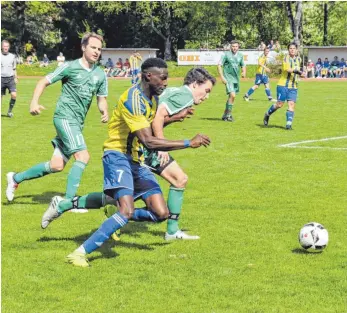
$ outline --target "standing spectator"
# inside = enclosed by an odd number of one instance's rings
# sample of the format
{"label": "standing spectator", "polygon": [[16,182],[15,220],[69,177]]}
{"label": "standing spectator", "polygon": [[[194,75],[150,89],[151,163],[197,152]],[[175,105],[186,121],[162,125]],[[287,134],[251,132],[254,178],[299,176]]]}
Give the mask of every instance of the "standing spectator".
{"label": "standing spectator", "polygon": [[10,44],[8,40],[2,40],[1,50],[2,54],[1,59],[1,104],[2,102],[2,96],[6,94],[6,89],[8,89],[11,95],[7,116],[11,118],[13,115],[12,111],[16,101],[16,85],[18,82],[16,68],[16,60],[15,55],[9,52]]}
{"label": "standing spectator", "polygon": [[277,53],[281,52],[281,48],[280,44],[278,40],[276,40],[276,42],[273,48],[273,51],[274,49]]}
{"label": "standing spectator", "polygon": [[268,44],[268,48],[270,49],[270,51],[274,49],[274,42],[275,41],[271,40],[269,46]]}
{"label": "standing spectator", "polygon": [[32,42],[31,44],[31,40],[27,40],[29,41],[25,44],[25,48],[26,56],[32,55],[33,50],[34,48]]}
{"label": "standing spectator", "polygon": [[65,60],[65,57],[61,51],[57,57],[58,67],[64,64]]}
{"label": "standing spectator", "polygon": [[132,85],[136,85],[140,78],[140,67],[142,59],[141,55],[135,50],[133,54],[131,55],[129,60],[130,62],[130,66],[132,78]]}
{"label": "standing spectator", "polygon": [[330,73],[329,69],[330,67],[330,63],[328,59],[329,58],[325,58],[325,59],[323,63],[323,67],[321,71],[322,77],[323,78],[325,78],[329,77]]}
{"label": "standing spectator", "polygon": [[340,65],[340,61],[339,61],[337,56],[335,56],[333,61],[331,62],[330,67],[330,73],[331,77],[337,77],[337,70],[339,69]]}
{"label": "standing spectator", "polygon": [[311,78],[315,77],[315,66],[313,62],[311,61],[313,60],[308,60],[307,67],[307,76],[308,78],[313,77]]}
{"label": "standing spectator", "polygon": [[40,67],[47,67],[49,64],[49,60],[46,54],[44,54],[42,61],[40,64]]}
{"label": "standing spectator", "polygon": [[258,47],[257,50],[258,48],[258,50],[263,52],[266,47],[266,46],[264,42],[265,41],[261,41],[261,42]]}
{"label": "standing spectator", "polygon": [[322,77],[321,74],[322,69],[323,65],[321,58],[318,58],[318,59],[315,66],[315,76],[316,78],[320,78]]}

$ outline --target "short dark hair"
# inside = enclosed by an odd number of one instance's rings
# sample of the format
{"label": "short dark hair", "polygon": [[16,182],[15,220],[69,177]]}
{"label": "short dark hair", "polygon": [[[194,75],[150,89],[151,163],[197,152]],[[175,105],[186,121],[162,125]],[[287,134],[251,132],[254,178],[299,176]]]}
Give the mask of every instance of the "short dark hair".
{"label": "short dark hair", "polygon": [[214,86],[216,82],[216,79],[211,75],[209,73],[206,69],[201,67],[196,67],[198,68],[193,68],[190,70],[189,70],[184,79],[184,85],[189,85],[195,82],[196,82],[200,85],[204,83],[209,80]]}
{"label": "short dark hair", "polygon": [[167,64],[166,63],[163,59],[157,58],[148,58],[142,63],[141,67],[141,71],[143,72],[149,68],[154,68],[152,67],[161,68],[167,68]]}
{"label": "short dark hair", "polygon": [[270,50],[270,48],[269,47],[265,47],[264,50],[265,53],[265,50]]}
{"label": "short dark hair", "polygon": [[89,39],[93,37],[93,38],[97,38],[98,39],[103,43],[103,41],[104,41],[102,36],[94,32],[89,32],[84,34],[81,40],[81,45],[86,46],[88,45],[89,41]]}
{"label": "short dark hair", "polygon": [[287,46],[287,50],[288,49],[291,47],[289,46],[293,46],[292,45],[296,47],[297,50],[298,46],[295,42],[291,42],[293,43],[289,43]]}
{"label": "short dark hair", "polygon": [[237,40],[232,40],[230,43],[231,45],[237,43],[240,47],[240,42]]}

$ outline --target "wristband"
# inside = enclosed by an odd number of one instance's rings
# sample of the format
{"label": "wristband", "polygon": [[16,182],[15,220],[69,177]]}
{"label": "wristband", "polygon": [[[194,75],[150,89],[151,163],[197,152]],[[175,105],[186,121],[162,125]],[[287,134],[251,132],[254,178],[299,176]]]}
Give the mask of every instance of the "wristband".
{"label": "wristband", "polygon": [[186,148],[190,147],[190,140],[184,140],[184,147]]}

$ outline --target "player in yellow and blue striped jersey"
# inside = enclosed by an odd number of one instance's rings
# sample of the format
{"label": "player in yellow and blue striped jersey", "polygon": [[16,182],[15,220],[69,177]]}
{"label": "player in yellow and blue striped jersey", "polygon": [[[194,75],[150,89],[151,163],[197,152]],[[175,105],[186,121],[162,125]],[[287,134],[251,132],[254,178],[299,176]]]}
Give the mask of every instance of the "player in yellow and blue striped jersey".
{"label": "player in yellow and blue striped jersey", "polygon": [[297,54],[297,45],[294,43],[290,43],[288,46],[288,54],[284,57],[282,65],[282,73],[277,85],[277,102],[271,106],[265,114],[263,121],[264,125],[267,126],[269,122],[270,117],[275,111],[283,106],[284,102],[288,101],[288,109],[286,115],[286,129],[291,131],[294,115],[295,105],[297,100],[298,86],[298,81],[299,77],[305,77],[306,73],[300,70],[301,62],[301,58]]}
{"label": "player in yellow and blue striped jersey", "polygon": [[249,96],[253,94],[256,89],[258,89],[260,84],[264,84],[265,88],[265,91],[269,101],[273,100],[271,93],[271,91],[269,85],[269,79],[268,75],[271,71],[269,67],[268,66],[268,57],[270,50],[267,46],[264,50],[264,54],[260,56],[258,60],[258,65],[254,86],[249,89],[247,93],[243,97],[245,101],[249,101]]}

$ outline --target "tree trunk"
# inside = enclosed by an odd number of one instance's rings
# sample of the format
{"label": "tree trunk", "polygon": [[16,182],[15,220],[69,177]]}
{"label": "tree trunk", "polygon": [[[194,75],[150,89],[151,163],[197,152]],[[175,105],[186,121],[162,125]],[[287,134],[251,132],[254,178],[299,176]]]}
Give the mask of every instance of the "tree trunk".
{"label": "tree trunk", "polygon": [[294,36],[294,19],[291,6],[291,2],[289,1],[286,2],[286,6],[287,14],[288,18],[291,29],[291,30]]}
{"label": "tree trunk", "polygon": [[302,19],[301,20],[302,14],[302,3],[303,2],[300,1],[296,2],[296,13],[294,21],[294,41],[298,46],[299,47],[301,43],[299,38],[300,34],[301,23]]}
{"label": "tree trunk", "polygon": [[17,22],[17,33],[18,35],[15,42],[15,50],[17,54],[21,54],[24,53],[25,39],[24,37],[26,28],[25,25],[25,13],[26,5],[25,1],[23,2],[19,1],[15,1],[14,0],[13,5],[15,9]]}
{"label": "tree trunk", "polygon": [[323,5],[324,16],[323,29],[323,45],[326,46],[328,45],[328,4],[326,1]]}

